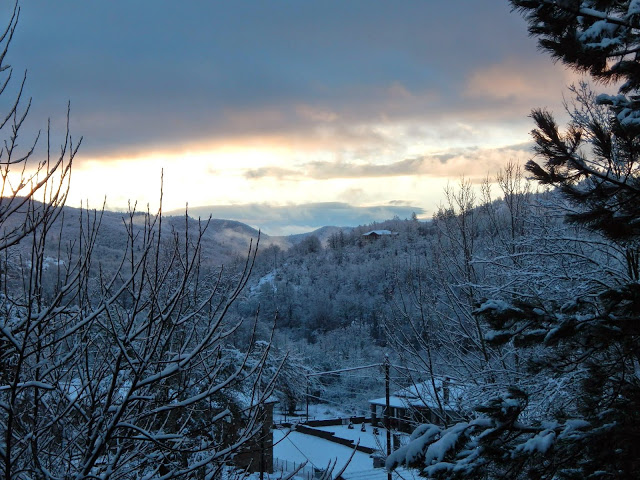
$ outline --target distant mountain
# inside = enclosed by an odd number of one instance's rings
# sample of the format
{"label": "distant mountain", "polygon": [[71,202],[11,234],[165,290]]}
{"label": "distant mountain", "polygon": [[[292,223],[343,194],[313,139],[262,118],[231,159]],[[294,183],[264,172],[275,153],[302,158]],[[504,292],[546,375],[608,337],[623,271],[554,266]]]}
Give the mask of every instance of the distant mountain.
{"label": "distant mountain", "polygon": [[[229,205],[212,205],[193,207],[189,207],[189,215],[195,218],[207,218],[211,215],[215,218],[228,218],[235,219],[252,226],[258,228],[272,236],[277,235],[291,235],[312,232],[324,226],[331,225],[364,225],[392,218],[411,218],[413,213],[420,214],[425,213],[422,208],[403,205],[356,206],[341,202],[319,202],[290,205],[274,205],[267,203],[256,203]],[[170,215],[184,215],[182,210],[166,212]]]}
{"label": "distant mountain", "polygon": [[[189,217],[185,217],[183,210],[167,212],[162,217],[162,236],[169,239],[172,232],[183,234],[187,228],[194,234],[202,227],[206,226],[202,241],[202,246],[206,265],[217,266],[234,261],[247,253],[250,242],[255,243],[260,236],[260,251],[274,245],[285,251],[310,236],[316,236],[326,248],[330,236],[342,231],[345,235],[351,233],[355,227],[324,226],[305,233],[282,236],[271,236],[239,221],[204,217],[194,218],[197,214],[197,209],[189,209]],[[73,245],[79,237],[80,232],[99,224],[99,234],[96,242],[95,249],[101,262],[116,265],[120,260],[122,252],[126,249],[127,236],[125,225],[131,218],[136,229],[144,228],[145,214],[141,211],[133,213],[109,211],[95,212],[68,206],[64,206],[62,214],[49,231],[55,240],[48,243],[49,254],[52,258],[58,256],[57,248]],[[10,224],[5,224],[4,228],[9,228]],[[13,220],[18,221],[18,215]]]}
{"label": "distant mountain", "polygon": [[[272,245],[276,245],[284,250],[288,248],[293,244],[285,237],[273,237],[246,224],[238,221],[225,219],[212,219],[208,221],[207,217],[201,217],[199,222],[203,225],[208,222],[206,233],[206,237],[224,246],[228,246],[244,253],[252,239],[254,243],[260,236],[260,246],[264,248]],[[184,213],[177,215],[172,215],[173,212],[169,212],[166,217],[173,226],[177,225],[184,224]],[[189,211],[191,222],[198,222],[193,216],[193,212]]]}
{"label": "distant mountain", "polygon": [[208,227],[217,232],[231,231],[236,232],[240,235],[245,236],[250,236],[256,239],[259,234],[267,237],[269,236],[260,232],[256,229],[239,221],[222,219],[212,219]]}
{"label": "distant mountain", "polygon": [[[287,249],[312,235],[317,237],[325,247],[328,239],[331,235],[340,231],[347,233],[351,232],[354,227],[323,226],[314,230],[302,233],[296,234],[277,236],[268,235],[265,231],[260,232],[260,243],[263,248],[272,245],[276,245],[283,249]],[[257,238],[259,230],[239,221],[219,219],[212,219],[209,228],[212,232],[213,237],[221,241],[229,241],[233,238],[240,240],[251,238]],[[190,217],[204,219],[208,218],[208,212],[216,209],[213,207],[197,207],[190,208],[188,212]],[[184,217],[184,212],[179,210],[167,212],[173,218]]]}
{"label": "distant mountain", "polygon": [[306,238],[310,236],[316,236],[321,242],[325,247],[327,243],[330,236],[337,233],[341,231],[346,234],[354,230],[354,227],[344,227],[328,226],[324,226],[313,231],[305,233],[299,234],[290,235],[286,237],[292,245],[297,244]]}
{"label": "distant mountain", "polygon": [[[55,223],[50,226],[46,255],[52,258],[60,258],[70,247],[77,248],[80,235],[85,235],[94,228],[99,228],[94,248],[95,258],[106,267],[115,269],[119,263],[126,248],[127,238],[126,224],[131,220],[137,232],[144,228],[145,218],[144,211],[135,213],[106,211],[90,211],[65,205]],[[203,263],[211,267],[229,264],[247,255],[250,241],[254,246],[260,234],[260,250],[275,245],[286,250],[293,244],[285,237],[271,237],[243,223],[224,219],[198,220],[191,217],[186,217],[182,211],[179,215],[162,215],[162,238],[169,241],[173,232],[183,235],[188,227],[191,234],[197,234],[198,230],[205,227],[202,240]],[[3,228],[10,229],[18,225],[23,216],[15,215],[3,224]],[[20,251],[24,257],[29,255],[30,242],[22,242],[14,251]]]}

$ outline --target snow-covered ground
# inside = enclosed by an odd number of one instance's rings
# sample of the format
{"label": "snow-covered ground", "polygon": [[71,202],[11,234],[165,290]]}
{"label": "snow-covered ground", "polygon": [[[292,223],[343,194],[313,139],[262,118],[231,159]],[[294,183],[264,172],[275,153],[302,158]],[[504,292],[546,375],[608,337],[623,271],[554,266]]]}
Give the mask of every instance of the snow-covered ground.
{"label": "snow-covered ground", "polygon": [[[360,445],[386,451],[386,432],[383,427],[378,429],[378,435],[374,434],[374,428],[369,424],[365,424],[365,431],[362,433],[360,424],[355,424],[353,429],[349,429],[347,425],[324,426],[318,427],[310,427],[316,429],[334,433],[336,437],[352,440],[355,444],[359,441]],[[402,433],[397,435],[401,446],[407,443],[409,435]]]}
{"label": "snow-covered ground", "polygon": [[[312,466],[323,469],[331,462],[337,460],[337,469],[341,468],[347,461],[353,452],[351,448],[316,437],[293,431],[281,430],[274,430],[274,458],[292,461],[298,464],[307,461]],[[345,472],[368,470],[373,469],[373,461],[368,454],[356,451]]]}
{"label": "snow-covered ground", "polygon": [[[316,420],[342,418],[346,419],[352,416],[355,413],[343,410],[337,407],[324,404],[320,405],[316,404],[311,404],[309,407],[309,420]],[[306,421],[306,410],[303,405],[303,408],[296,411],[296,415],[294,416],[286,415],[278,411],[274,412],[274,421],[281,422],[302,423]]]}
{"label": "snow-covered ground", "polygon": [[[336,474],[349,459],[353,452],[351,448],[331,442],[327,440],[293,431],[283,430],[274,430],[274,458],[294,462],[298,465],[307,460],[308,465],[323,469],[337,460],[335,471]],[[377,480],[386,480],[387,472],[381,468],[373,469],[373,461],[368,454],[356,451],[353,456],[343,475],[344,480],[362,480],[366,479]],[[413,479],[418,477],[412,471],[398,470],[399,475],[394,472],[393,478]]]}
{"label": "snow-covered ground", "polygon": [[275,272],[272,271],[260,278],[258,282],[250,288],[250,293],[253,294],[257,292],[262,286],[266,284],[270,284],[274,286],[275,289]]}
{"label": "snow-covered ground", "polygon": [[[313,467],[324,469],[330,463],[336,462],[334,473],[338,472],[350,458],[353,449],[321,438],[295,431],[284,430],[274,430],[274,458],[288,462],[289,469],[306,461],[308,469],[296,479],[306,480],[312,476],[310,472]],[[378,436],[373,434],[373,427],[369,424],[365,424],[365,432],[361,432],[361,424],[355,424],[352,430],[346,425],[340,425],[317,427],[310,427],[317,429],[334,433],[336,437],[351,440],[355,443],[359,441],[361,445],[386,451],[386,434],[384,428],[379,428]],[[387,480],[387,471],[382,468],[373,469],[373,460],[368,454],[356,451],[343,476],[344,480]],[[331,405],[309,405],[309,419],[329,419],[342,418],[347,419],[353,414]],[[420,478],[412,471],[401,469],[392,475],[394,479],[415,479]],[[293,423],[303,423],[306,419],[306,412],[299,411],[297,417],[286,416],[286,421]],[[276,413],[275,418],[276,424],[285,421],[285,415]],[[401,433],[400,444],[406,443],[408,436]],[[280,478],[280,472],[275,472],[270,478]]]}

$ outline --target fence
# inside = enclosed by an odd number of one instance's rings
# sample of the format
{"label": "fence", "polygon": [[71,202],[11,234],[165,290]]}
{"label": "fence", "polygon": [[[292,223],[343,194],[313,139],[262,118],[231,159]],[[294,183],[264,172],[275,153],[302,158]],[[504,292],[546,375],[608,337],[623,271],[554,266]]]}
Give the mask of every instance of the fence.
{"label": "fence", "polygon": [[371,423],[372,421],[371,417],[360,416],[350,416],[327,419],[317,419],[314,417],[309,417],[309,421],[305,416],[284,416],[284,417],[274,421],[274,424],[286,427],[290,427],[293,425],[304,424],[312,427],[342,425],[347,425],[351,422],[352,424]]}
{"label": "fence", "polygon": [[[278,472],[289,473],[296,471],[300,467],[301,463],[291,462],[293,461],[284,460],[277,458],[273,458],[273,465],[274,473]],[[308,464],[307,464],[299,470],[296,476],[305,480],[314,480],[314,472],[314,467]]]}

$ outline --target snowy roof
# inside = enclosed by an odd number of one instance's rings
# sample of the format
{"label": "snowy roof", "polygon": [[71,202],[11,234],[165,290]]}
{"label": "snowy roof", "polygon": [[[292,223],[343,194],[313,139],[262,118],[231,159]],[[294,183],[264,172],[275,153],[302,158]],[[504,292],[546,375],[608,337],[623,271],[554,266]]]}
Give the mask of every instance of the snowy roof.
{"label": "snowy roof", "polygon": [[393,232],[389,230],[374,230],[363,234],[363,236],[378,235],[398,235],[398,233],[397,232]]}
{"label": "snowy roof", "polygon": [[[406,408],[409,406],[406,399],[391,395],[390,397],[389,406],[397,408]],[[369,399],[369,403],[377,405],[386,406],[386,397],[383,397],[370,400]]]}
{"label": "snowy roof", "polygon": [[248,410],[255,407],[262,405],[279,403],[278,399],[275,395],[271,395],[266,398],[258,393],[251,391],[247,392],[237,391],[232,391],[233,400],[234,399],[238,406],[244,410]]}
{"label": "snowy roof", "polygon": [[[390,407],[402,408],[417,407],[440,408],[438,400],[445,406],[453,408],[460,408],[464,398],[465,390],[463,386],[450,380],[434,379],[412,385],[404,388],[392,393],[389,403]],[[383,397],[369,400],[370,404],[386,406],[386,398]]]}

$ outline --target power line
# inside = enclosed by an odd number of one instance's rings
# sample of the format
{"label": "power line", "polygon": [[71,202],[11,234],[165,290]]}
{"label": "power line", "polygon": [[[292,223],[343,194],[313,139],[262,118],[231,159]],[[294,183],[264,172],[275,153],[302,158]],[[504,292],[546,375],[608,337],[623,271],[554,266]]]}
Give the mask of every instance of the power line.
{"label": "power line", "polygon": [[350,367],[348,368],[329,371],[319,372],[308,374],[307,373],[307,377],[324,375],[340,373],[370,368],[377,367],[381,367],[383,366],[382,362],[377,364],[373,364],[364,366]]}
{"label": "power line", "polygon": [[317,468],[317,466],[307,457],[305,453],[301,451],[295,443],[291,441],[291,439],[287,437],[285,437],[294,447],[294,448],[300,452],[307,461],[308,462],[315,468]]}

